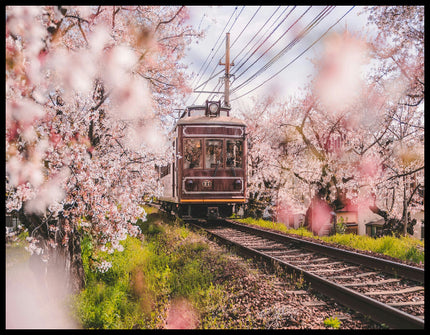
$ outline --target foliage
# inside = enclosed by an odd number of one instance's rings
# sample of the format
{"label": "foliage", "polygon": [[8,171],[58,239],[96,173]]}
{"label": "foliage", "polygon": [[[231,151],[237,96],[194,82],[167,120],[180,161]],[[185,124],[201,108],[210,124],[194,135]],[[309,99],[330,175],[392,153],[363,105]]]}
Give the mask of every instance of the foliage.
{"label": "foliage", "polygon": [[[132,236],[121,242],[124,248],[122,252],[100,255],[100,251],[93,248],[88,236],[82,245],[82,251],[87,283],[86,287],[76,298],[76,316],[81,321],[84,328],[157,328],[164,327],[164,313],[169,303],[176,298],[186,298],[196,310],[200,311],[200,328],[215,328],[219,326],[217,317],[225,303],[224,293],[226,289],[222,285],[213,283],[214,276],[223,269],[222,260],[215,258],[198,236],[177,223],[165,224],[167,215],[153,212],[145,222],[140,222],[143,231],[147,231],[144,242]],[[113,264],[105,273],[89,271],[100,256]],[[217,271],[211,271],[207,264],[216,264],[221,261]],[[155,232],[146,228],[157,223],[161,228]]]}
{"label": "foliage", "polygon": [[[390,218],[392,219],[385,220],[384,224],[380,233],[381,236],[394,234],[397,238],[403,235],[405,230],[404,224],[405,223],[400,220],[395,218]],[[414,231],[414,226],[416,225],[417,221],[416,219],[411,219],[413,220],[408,220],[407,225],[407,233],[412,235]]]}
{"label": "foliage", "polygon": [[[282,100],[272,95],[254,99],[251,105],[240,108],[248,127],[249,163],[249,197],[258,199],[269,198],[267,205],[277,206],[277,212],[304,213],[314,198],[328,203],[329,212],[349,206],[361,211],[372,211],[387,220],[394,219],[399,223],[412,220],[411,214],[424,210],[423,196],[424,178],[424,6],[373,6],[364,11],[378,28],[377,38],[347,31],[327,35],[322,42],[322,51],[313,61],[316,70],[311,82],[296,96]],[[403,223],[403,235],[407,232]]]}
{"label": "foliage", "polygon": [[250,218],[234,220],[236,221],[252,225],[256,225],[262,227],[272,229],[286,233],[318,239],[331,243],[338,244],[361,250],[367,250],[387,255],[392,257],[417,263],[418,264],[424,264],[424,242],[410,236],[404,237],[386,236],[375,238],[368,236],[364,236],[353,234],[337,234],[330,236],[316,236],[304,227],[297,229],[288,228],[285,224],[281,223],[262,220],[257,220]]}
{"label": "foliage", "polygon": [[408,236],[406,237],[402,236],[398,237],[392,236],[383,236],[378,238],[374,238],[367,236],[363,236],[352,234],[347,234],[341,235],[337,234],[329,237],[320,237],[320,239],[329,242],[336,243],[358,249],[363,250],[367,250],[387,255],[392,257],[417,263],[418,264],[424,264],[424,243],[416,238]]}
{"label": "foliage", "polygon": [[329,317],[324,320],[324,324],[326,327],[330,327],[335,329],[339,329],[341,324],[340,320],[338,320],[336,316],[335,318]]}
{"label": "foliage", "polygon": [[8,234],[6,237],[6,244],[11,247],[23,247],[27,246],[27,242],[26,241],[29,236],[28,230],[26,229],[21,225],[19,225],[13,232]]}
{"label": "foliage", "polygon": [[336,223],[336,233],[339,234],[344,234],[345,232],[346,227],[344,217],[343,219],[342,215]]}
{"label": "foliage", "polygon": [[[94,248],[120,250],[126,235],[137,236],[139,232],[135,223],[138,217],[144,220],[145,214],[140,204],[143,197],[159,193],[153,164],[162,165],[171,159],[170,143],[163,130],[168,125],[161,123],[173,108],[173,104],[182,102],[189,89],[186,85],[185,65],[181,63],[187,45],[200,35],[186,23],[188,10],[184,7],[167,6],[6,6],[6,209],[19,211],[20,219],[30,232],[32,251],[39,253],[64,249],[79,244],[80,233],[89,234]],[[80,253],[78,249],[68,250],[71,260]],[[101,271],[105,271],[109,265],[108,261],[99,263]]]}
{"label": "foliage", "polygon": [[266,228],[278,230],[283,232],[287,232],[288,228],[284,224],[272,221],[261,219],[256,219],[249,217],[242,219],[236,219],[234,220],[243,223],[257,225],[261,227]]}

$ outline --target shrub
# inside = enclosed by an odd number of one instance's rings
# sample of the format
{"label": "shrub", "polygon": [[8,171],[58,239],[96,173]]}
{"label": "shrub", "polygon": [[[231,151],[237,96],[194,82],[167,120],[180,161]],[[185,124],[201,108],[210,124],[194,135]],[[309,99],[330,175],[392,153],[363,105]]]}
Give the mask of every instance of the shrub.
{"label": "shrub", "polygon": [[[284,224],[260,219],[244,218],[246,219],[236,219],[236,221],[252,225],[256,225],[261,227],[268,228],[283,232],[322,240],[331,243],[335,243],[361,250],[367,250],[387,255],[392,257],[417,263],[424,263],[424,242],[410,236],[406,237],[385,236],[377,238],[366,236],[351,234],[337,234],[330,236],[325,236],[319,237],[314,235],[304,227],[300,227],[299,229],[293,229],[287,228]],[[343,223],[341,219],[340,223]]]}
{"label": "shrub", "polygon": [[335,317],[336,318],[329,317],[324,320],[324,324],[326,327],[330,327],[335,329],[339,329],[340,327],[341,322]]}
{"label": "shrub", "polygon": [[[86,277],[86,288],[75,298],[76,314],[84,328],[159,328],[163,326],[164,313],[171,298],[184,298],[202,313],[201,327],[217,327],[217,316],[223,305],[223,296],[227,290],[221,285],[213,285],[214,272],[210,271],[208,264],[216,265],[221,259],[216,259],[200,236],[174,222],[168,225],[162,224],[163,215],[155,212],[147,215],[148,220],[138,222],[145,236],[144,241],[130,237],[120,243],[124,246],[124,251],[111,254],[101,252],[95,253],[90,238],[86,236],[82,242],[82,255]],[[112,267],[105,273],[94,272],[93,263],[101,256],[112,263]]]}
{"label": "shrub", "polygon": [[336,222],[336,233],[341,234],[345,234],[346,227],[344,218],[341,215],[338,222]]}
{"label": "shrub", "polygon": [[138,269],[145,266],[149,255],[139,239],[130,237],[123,241],[124,252],[115,252],[110,255],[101,253],[103,257],[112,263],[112,267],[105,273],[96,272],[91,265],[95,260],[97,255],[94,255],[90,237],[85,237],[81,245],[82,249],[82,256],[86,278],[86,287],[76,298],[76,313],[84,328],[106,329],[115,328],[124,328],[129,329],[138,326],[143,326],[142,320],[142,315],[145,315],[140,298],[135,294],[132,274]]}

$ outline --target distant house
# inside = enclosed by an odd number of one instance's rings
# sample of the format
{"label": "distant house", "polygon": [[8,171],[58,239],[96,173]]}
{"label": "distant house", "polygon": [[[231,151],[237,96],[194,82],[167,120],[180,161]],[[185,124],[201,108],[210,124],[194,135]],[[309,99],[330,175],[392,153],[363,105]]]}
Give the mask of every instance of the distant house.
{"label": "distant house", "polygon": [[16,230],[20,222],[18,218],[18,215],[14,213],[8,213],[6,216],[6,233],[8,234]]}
{"label": "distant house", "polygon": [[351,233],[359,235],[367,235],[367,227],[369,223],[379,222],[382,217],[374,213],[370,210],[368,206],[360,206],[348,200],[347,203],[342,209],[337,211],[336,218],[338,223],[341,217],[342,217],[346,227],[345,233]]}
{"label": "distant house", "polygon": [[382,228],[384,224],[384,220],[383,218],[375,221],[371,221],[365,224],[366,228],[366,235],[373,237],[377,236],[382,230]]}
{"label": "distant house", "polygon": [[335,213],[336,215],[336,223],[343,222],[345,226],[345,233],[359,234],[358,233],[358,211],[354,210],[340,210]]}

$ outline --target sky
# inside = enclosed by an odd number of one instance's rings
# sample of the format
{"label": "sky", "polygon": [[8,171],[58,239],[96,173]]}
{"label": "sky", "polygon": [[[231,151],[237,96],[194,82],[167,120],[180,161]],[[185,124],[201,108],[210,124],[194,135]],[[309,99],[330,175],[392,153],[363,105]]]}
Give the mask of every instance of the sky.
{"label": "sky", "polygon": [[[371,34],[376,32],[367,26],[366,14],[357,15],[364,10],[361,6],[335,6],[331,9],[323,6],[190,6],[190,22],[195,28],[205,31],[205,37],[189,47],[185,60],[193,79],[190,84],[194,90],[224,92],[224,85],[220,78],[224,76],[224,65],[218,65],[220,61],[224,63],[225,43],[226,32],[230,32],[230,60],[235,63],[231,68],[230,100],[232,109],[249,103],[250,97],[274,93],[281,97],[299,94],[299,88],[303,88],[312,79],[314,68],[311,60],[317,58],[322,49],[323,38],[317,41],[332,25],[333,27],[328,31],[341,33],[346,28],[351,32]],[[224,101],[224,94],[193,93],[187,101],[187,105],[204,104],[206,99]],[[302,39],[296,38],[305,32]],[[254,49],[259,49],[253,54]]]}

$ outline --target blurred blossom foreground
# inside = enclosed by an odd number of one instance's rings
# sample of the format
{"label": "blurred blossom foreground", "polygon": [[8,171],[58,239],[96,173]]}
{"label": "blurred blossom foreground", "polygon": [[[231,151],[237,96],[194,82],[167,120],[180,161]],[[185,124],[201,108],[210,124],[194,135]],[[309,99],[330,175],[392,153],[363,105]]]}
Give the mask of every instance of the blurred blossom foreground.
{"label": "blurred blossom foreground", "polygon": [[32,258],[27,261],[19,262],[9,266],[11,256],[7,254],[6,259],[7,266],[6,273],[6,329],[75,329],[80,327],[71,317],[67,309],[67,292],[64,285],[65,279],[52,275],[48,279],[45,274],[45,264],[39,262]]}

